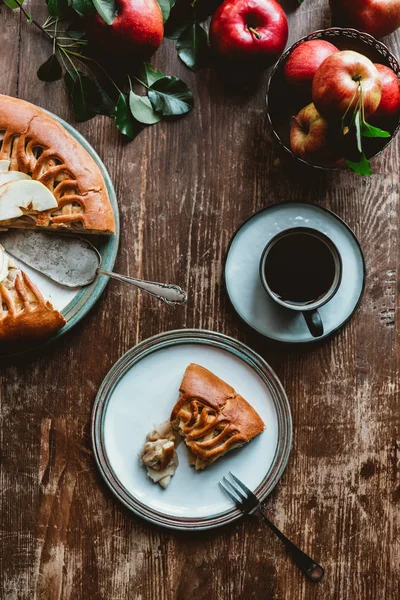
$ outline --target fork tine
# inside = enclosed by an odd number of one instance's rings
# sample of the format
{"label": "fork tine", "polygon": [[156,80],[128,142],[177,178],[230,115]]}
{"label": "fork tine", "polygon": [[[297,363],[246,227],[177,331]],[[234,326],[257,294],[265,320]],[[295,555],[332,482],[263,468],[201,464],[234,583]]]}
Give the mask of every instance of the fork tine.
{"label": "fork tine", "polygon": [[228,479],[224,477],[225,482],[229,487],[231,489],[236,493],[236,495],[240,497],[242,502],[245,502],[247,498],[239,488],[231,483]]}
{"label": "fork tine", "polygon": [[221,480],[219,483],[220,486],[224,491],[238,507],[241,507],[242,505],[241,501],[233,495],[223,483]]}
{"label": "fork tine", "polygon": [[248,496],[250,497],[254,496],[253,492],[240,480],[230,471],[229,472],[230,475],[233,479]]}

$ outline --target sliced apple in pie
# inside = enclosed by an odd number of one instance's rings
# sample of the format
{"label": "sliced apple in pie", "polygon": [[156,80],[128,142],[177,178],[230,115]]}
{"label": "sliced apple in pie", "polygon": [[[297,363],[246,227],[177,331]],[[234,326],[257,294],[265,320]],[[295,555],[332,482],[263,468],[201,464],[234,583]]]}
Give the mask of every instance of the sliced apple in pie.
{"label": "sliced apple in pie", "polygon": [[246,443],[262,432],[265,428],[263,421],[253,407],[229,385],[207,369],[197,364],[190,364],[186,370],[180,388],[181,396],[172,411],[171,416],[172,427],[181,434],[189,451],[189,459],[196,469],[203,469],[229,451]]}
{"label": "sliced apple in pie", "polygon": [[[115,229],[114,217],[105,182],[97,164],[84,148],[70,135],[62,125],[44,111],[30,103],[0,94],[0,227],[17,228],[37,228],[107,234],[113,233]],[[40,186],[48,192],[47,198]]]}
{"label": "sliced apple in pie", "polygon": [[41,293],[24,272],[19,268],[11,257],[9,257],[0,244],[0,353],[11,353],[24,348],[28,349],[32,344],[43,341],[48,337],[55,333],[65,325],[65,321],[62,315],[54,309],[50,302],[46,301]]}

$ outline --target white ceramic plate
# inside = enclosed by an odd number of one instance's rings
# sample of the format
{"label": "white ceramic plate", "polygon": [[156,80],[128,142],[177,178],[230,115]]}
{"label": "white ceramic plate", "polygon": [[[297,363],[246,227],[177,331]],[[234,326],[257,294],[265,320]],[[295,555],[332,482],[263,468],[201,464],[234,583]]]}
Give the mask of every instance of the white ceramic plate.
{"label": "white ceramic plate", "polygon": [[[92,432],[95,455],[104,478],[116,496],[136,513],[155,523],[178,529],[203,529],[217,526],[238,518],[240,513],[218,486],[220,479],[230,470],[241,479],[263,499],[271,492],[285,468],[290,451],[292,430],[289,404],[281,384],[268,364],[249,348],[231,338],[216,333],[197,330],[182,330],[161,334],[143,342],[126,354],[109,372],[98,393],[93,412]],[[196,471],[189,466],[186,447],[182,442],[178,447],[179,467],[166,491],[151,481],[138,460],[147,433],[153,429],[153,425],[167,419],[179,395],[179,386],[186,368],[192,361],[209,369],[231,385],[252,404],[266,424],[266,430],[246,446],[231,452],[203,471]]]}

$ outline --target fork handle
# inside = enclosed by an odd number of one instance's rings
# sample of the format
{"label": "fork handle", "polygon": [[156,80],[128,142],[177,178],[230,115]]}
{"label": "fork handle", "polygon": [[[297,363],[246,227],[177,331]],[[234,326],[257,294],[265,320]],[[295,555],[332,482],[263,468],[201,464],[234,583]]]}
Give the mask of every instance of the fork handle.
{"label": "fork handle", "polygon": [[310,581],[317,583],[321,581],[324,575],[324,568],[300,549],[281,532],[266,516],[261,509],[257,513],[268,526],[284,544],[288,553],[289,553],[296,565],[300,568]]}

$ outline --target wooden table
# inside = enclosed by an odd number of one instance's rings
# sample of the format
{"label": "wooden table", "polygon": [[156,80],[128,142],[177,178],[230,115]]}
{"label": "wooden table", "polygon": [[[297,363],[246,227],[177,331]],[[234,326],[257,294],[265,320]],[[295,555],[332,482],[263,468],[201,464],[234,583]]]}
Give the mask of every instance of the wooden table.
{"label": "wooden table", "polygon": [[[37,81],[36,70],[49,54],[49,43],[21,17],[0,5],[0,91],[42,105],[75,125],[99,152],[115,184],[123,226],[117,270],[154,280],[179,282],[190,291],[190,301],[185,309],[170,309],[128,287],[111,282],[98,305],[80,325],[58,343],[31,359],[0,366],[1,484],[0,596],[6,600],[190,600],[394,600],[400,598],[400,480],[399,327],[396,321],[400,219],[399,142],[393,144],[374,165],[375,176],[362,179],[350,173],[312,172],[297,166],[281,154],[271,136],[265,113],[266,75],[255,92],[240,95],[224,89],[213,72],[206,69],[194,75],[179,62],[173,42],[167,41],[152,63],[186,80],[195,91],[196,108],[186,119],[146,129],[132,144],[124,142],[109,119],[99,117],[87,123],[75,123],[62,83],[47,84]],[[266,505],[273,521],[326,567],[326,578],[318,586],[308,583],[291,562],[276,539],[260,524],[243,520],[222,529],[194,535],[161,530],[132,515],[113,498],[97,472],[91,446],[89,424],[95,393],[108,370],[125,351],[154,333],[182,327],[209,328],[243,340],[266,358],[280,377],[288,393],[294,418],[294,444],[287,471]],[[297,349],[277,347],[244,327],[230,306],[221,282],[222,264],[230,237],[244,219],[267,204],[292,200],[316,203],[337,212],[355,230],[365,250],[368,271],[367,288],[362,304],[350,323],[332,340],[311,348]],[[311,31],[330,25],[326,0],[306,0],[300,9],[287,0],[291,42]],[[45,16],[44,2],[25,2],[39,20]],[[400,56],[400,34],[387,38],[391,49]]]}

